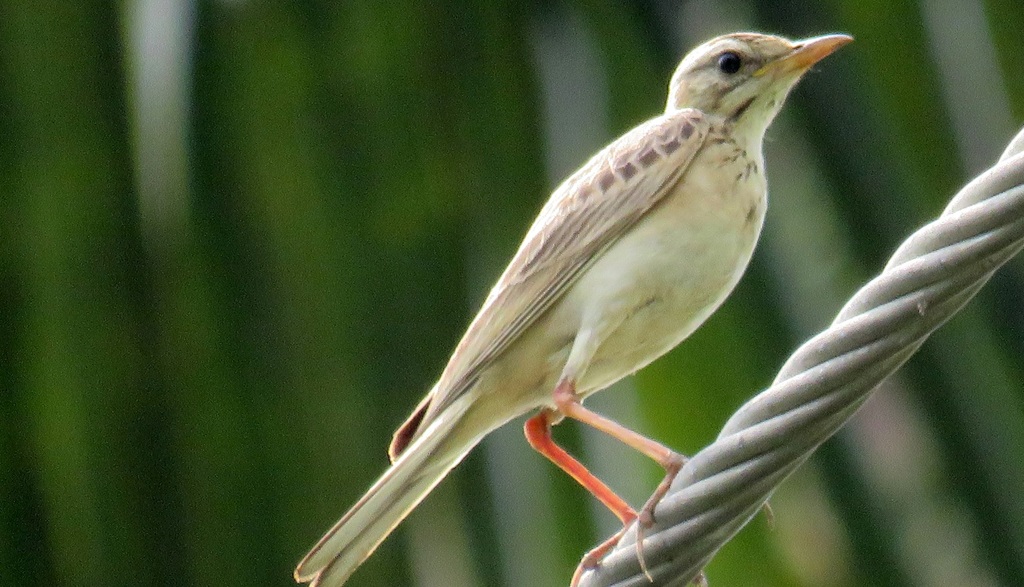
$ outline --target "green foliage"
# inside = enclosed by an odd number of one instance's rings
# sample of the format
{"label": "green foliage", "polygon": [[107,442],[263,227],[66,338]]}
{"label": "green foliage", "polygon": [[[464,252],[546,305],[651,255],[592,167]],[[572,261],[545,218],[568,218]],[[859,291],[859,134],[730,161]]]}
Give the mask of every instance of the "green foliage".
{"label": "green foliage", "polygon": [[[875,272],[907,232],[934,215],[983,160],[993,162],[1017,126],[980,139],[958,123],[958,109],[1019,125],[1024,112],[1020,1],[990,0],[975,19],[935,13],[937,3],[838,0],[718,3],[707,1],[424,2],[420,1],[33,2],[0,0],[0,585],[287,585],[297,559],[385,468],[388,437],[435,379],[466,324],[558,177],[551,161],[582,163],[591,150],[662,109],[667,78],[684,50],[726,27],[771,30],[791,37],[843,30],[858,39],[805,79],[770,136],[767,156],[772,200],[761,248],[735,295],[693,338],[622,387],[612,416],[685,452],[699,451],[740,403],[767,385],[790,349],[825,325],[857,283]],[[707,570],[712,585],[1024,585],[1024,320],[1020,263],[1011,263],[969,308],[945,329],[776,495],[775,530],[759,517],[723,550]],[[566,584],[582,551],[615,529],[586,495],[529,452],[515,423],[486,441],[354,577],[353,585]],[[649,492],[660,473],[627,454],[595,467]],[[996,59],[964,78],[934,43],[956,37],[965,54]],[[568,424],[555,434],[587,459],[604,450]],[[543,71],[552,66],[586,82],[553,90]],[[982,79],[1001,95],[982,94],[963,79]]]}

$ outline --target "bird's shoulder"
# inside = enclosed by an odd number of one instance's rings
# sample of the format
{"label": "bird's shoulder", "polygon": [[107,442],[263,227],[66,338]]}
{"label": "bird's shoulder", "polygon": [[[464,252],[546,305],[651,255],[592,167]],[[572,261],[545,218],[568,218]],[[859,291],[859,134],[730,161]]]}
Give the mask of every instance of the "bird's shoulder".
{"label": "bird's shoulder", "polygon": [[708,134],[713,130],[711,118],[696,109],[682,109],[665,113],[640,124],[613,141],[593,156],[576,172],[564,181],[553,193],[549,205],[565,205],[598,193],[608,193],[616,188],[620,189],[642,179],[646,170],[692,157],[693,152],[700,148]]}
{"label": "bird's shoulder", "polygon": [[592,224],[601,220],[601,212],[610,208],[620,210],[622,206],[640,211],[646,208],[661,195],[658,188],[668,177],[682,172],[710,136],[716,133],[714,119],[695,109],[681,109],[664,113],[634,127],[601,149],[556,189],[533,223],[513,263],[520,270],[507,276],[523,279],[560,248],[550,246],[555,235],[571,238],[603,234],[599,229],[582,234],[576,233],[580,223]]}

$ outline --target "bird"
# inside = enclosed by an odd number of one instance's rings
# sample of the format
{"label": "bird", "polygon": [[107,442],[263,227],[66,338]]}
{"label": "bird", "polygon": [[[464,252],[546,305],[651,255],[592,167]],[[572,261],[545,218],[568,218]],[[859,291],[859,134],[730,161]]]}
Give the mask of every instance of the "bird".
{"label": "bird", "polygon": [[[762,140],[791,89],[813,65],[853,39],[847,35],[831,34],[796,41],[761,33],[732,33],[711,39],[686,54],[671,77],[665,111],[610,142],[554,190],[455,349],[435,385],[395,433],[388,451],[392,464],[347,513],[312,548],[295,568],[294,579],[318,587],[339,587],[413,509],[488,433],[520,416],[534,413],[523,426],[528,442],[593,493],[627,526],[637,519],[641,526],[653,524],[654,508],[685,461],[682,455],[582,406],[583,399],[646,366],[688,337],[725,301],[745,271],[762,229],[768,199]],[[596,427],[654,459],[667,471],[664,479],[641,510],[636,511],[552,440],[550,428],[566,417]],[[596,566],[621,533],[586,555],[573,577],[574,584],[584,569]]]}

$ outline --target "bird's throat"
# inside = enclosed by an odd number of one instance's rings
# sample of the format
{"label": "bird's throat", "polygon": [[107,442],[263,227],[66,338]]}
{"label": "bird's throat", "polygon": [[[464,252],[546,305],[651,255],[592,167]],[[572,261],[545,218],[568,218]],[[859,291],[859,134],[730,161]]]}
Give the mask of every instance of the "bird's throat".
{"label": "bird's throat", "polygon": [[729,117],[730,120],[734,122],[738,120],[749,108],[756,99],[752,97],[745,101],[740,104]]}

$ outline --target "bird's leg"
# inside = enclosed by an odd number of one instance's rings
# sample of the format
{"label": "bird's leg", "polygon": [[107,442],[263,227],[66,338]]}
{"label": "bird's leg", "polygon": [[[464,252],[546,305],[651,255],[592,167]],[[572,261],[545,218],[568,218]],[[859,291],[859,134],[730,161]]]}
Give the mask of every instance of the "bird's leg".
{"label": "bird's leg", "polygon": [[545,409],[535,416],[527,420],[524,426],[525,436],[532,447],[562,469],[596,497],[626,525],[638,518],[635,510],[577,460],[555,443],[551,435],[551,425],[555,415],[553,411]]}
{"label": "bird's leg", "polygon": [[666,475],[639,512],[637,522],[636,551],[641,568],[649,580],[653,580],[647,568],[643,553],[643,532],[654,524],[654,509],[667,492],[672,482],[687,460],[684,456],[659,443],[621,425],[584,407],[577,396],[574,384],[569,380],[564,380],[556,386],[554,393],[555,406],[563,415],[589,425],[617,439],[654,460],[666,471]]}
{"label": "bird's leg", "polygon": [[622,530],[615,535],[587,553],[574,573],[570,585],[575,587],[585,570],[596,567],[611,548],[617,543],[632,521],[638,518],[635,510],[577,460],[555,443],[551,435],[551,425],[559,417],[555,412],[546,409],[526,421],[524,428],[525,436],[532,447],[562,469],[596,497],[619,518],[623,525]]}

